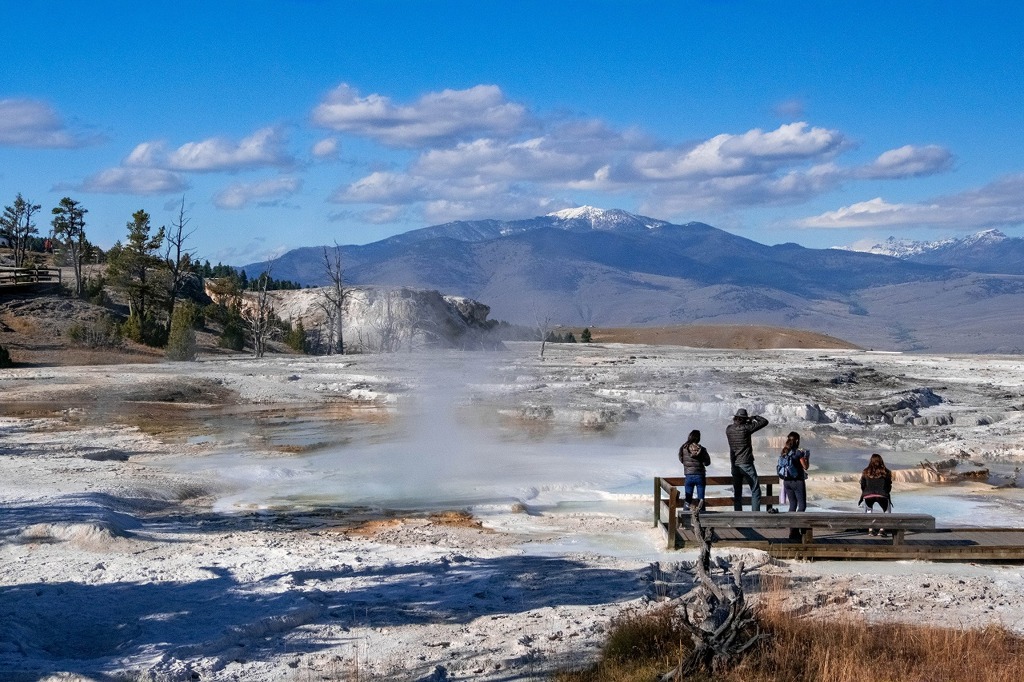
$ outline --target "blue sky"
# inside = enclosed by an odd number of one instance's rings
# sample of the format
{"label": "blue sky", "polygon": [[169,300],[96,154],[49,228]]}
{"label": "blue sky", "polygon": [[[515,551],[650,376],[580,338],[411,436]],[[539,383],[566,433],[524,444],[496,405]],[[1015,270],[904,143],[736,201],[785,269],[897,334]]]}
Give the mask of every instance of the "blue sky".
{"label": "blue sky", "polygon": [[412,229],[455,219],[529,217],[581,204],[615,207],[674,222],[703,221],[765,243],[794,242],[819,247],[895,237],[929,239],[995,228],[1019,237],[1024,219],[1024,8],[1017,2],[649,2],[642,1],[386,2],[295,0],[231,2],[24,2],[4,3],[7,38],[0,43],[0,203],[9,204],[17,192],[44,206],[42,228],[62,195],[75,197],[88,209],[87,232],[103,248],[122,238],[132,211],[146,209],[157,225],[172,222],[183,196],[195,231],[191,243],[200,258],[241,265],[296,246],[369,242]]}

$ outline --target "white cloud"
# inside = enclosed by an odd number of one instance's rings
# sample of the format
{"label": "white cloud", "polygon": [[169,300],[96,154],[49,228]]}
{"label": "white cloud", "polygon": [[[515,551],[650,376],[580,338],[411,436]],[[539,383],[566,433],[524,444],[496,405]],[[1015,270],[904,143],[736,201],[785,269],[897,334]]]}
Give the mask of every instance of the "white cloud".
{"label": "white cloud", "polygon": [[1024,174],[1016,174],[1003,178],[978,189],[956,194],[937,197],[928,202],[912,203],[890,203],[879,197],[806,218],[797,223],[799,227],[816,228],[872,228],[897,226],[908,227],[950,226],[967,230],[999,226],[1024,225]]}
{"label": "white cloud", "polygon": [[168,170],[205,172],[214,171],[231,171],[267,167],[287,167],[294,164],[294,160],[285,150],[285,136],[283,130],[277,127],[265,127],[236,142],[220,137],[210,138],[197,142],[188,142],[169,152],[165,142],[159,141],[144,142],[137,145],[121,164],[131,167],[163,168]]}
{"label": "white cloud", "polygon": [[362,219],[373,224],[385,224],[398,222],[404,217],[406,210],[404,206],[381,206],[381,207],[365,211],[359,215]]}
{"label": "white cloud", "polygon": [[411,203],[425,199],[426,195],[423,182],[407,174],[379,171],[370,174],[346,187],[340,188],[330,199],[339,203],[359,203],[402,204]]}
{"label": "white cloud", "polygon": [[790,119],[798,119],[803,117],[805,112],[805,102],[800,98],[795,97],[783,101],[776,104],[773,108],[774,113],[781,118]]}
{"label": "white cloud", "polygon": [[312,111],[312,119],[317,125],[334,130],[372,138],[389,145],[401,147],[414,146],[429,142],[448,142],[478,136],[514,136],[531,122],[525,106],[506,100],[500,88],[494,85],[480,85],[464,90],[446,90],[428,93],[410,105],[396,105],[386,96],[372,94],[362,97],[355,88],[343,82],[329,93]]}
{"label": "white cloud", "polygon": [[77,187],[80,191],[102,193],[141,195],[165,194],[181,192],[188,188],[188,184],[183,177],[176,173],[161,169],[116,167],[101,171],[87,178]]}
{"label": "white cloud", "polygon": [[[379,170],[335,189],[330,202],[387,206],[386,217],[398,206],[420,210],[428,219],[497,217],[559,204],[566,193],[618,194],[651,210],[651,215],[676,216],[698,210],[726,211],[739,208],[798,203],[836,189],[849,182],[867,179],[902,179],[940,172],[952,166],[952,155],[941,145],[907,146],[885,152],[865,166],[841,165],[836,159],[854,146],[843,132],[797,120],[771,129],[753,128],[741,133],[723,133],[683,146],[670,146],[634,129],[616,130],[601,120],[564,115],[547,119],[531,116],[522,105],[508,101],[496,85],[430,93],[409,104],[398,104],[379,94],[361,95],[346,83],[335,88],[313,112],[313,121],[330,129],[369,137],[397,147],[421,147],[402,169]],[[794,100],[788,110],[794,114],[799,108]]]}
{"label": "white cloud", "polygon": [[88,139],[69,132],[61,117],[52,106],[42,101],[29,99],[0,99],[0,145],[4,145],[31,148],[74,148],[83,146],[89,143]]}
{"label": "white cloud", "polygon": [[920,146],[906,145],[899,148],[886,151],[877,157],[874,162],[856,170],[856,176],[871,179],[893,179],[931,175],[950,169],[953,163],[953,156],[950,151],[939,145]]}
{"label": "white cloud", "polygon": [[249,183],[234,183],[217,193],[214,197],[213,202],[216,207],[223,209],[241,209],[253,202],[275,202],[298,191],[301,186],[301,181],[293,177],[282,177],[273,179]]}
{"label": "white cloud", "polygon": [[314,157],[318,159],[332,159],[338,157],[340,150],[340,145],[336,138],[330,137],[317,141],[312,147],[311,152]]}
{"label": "white cloud", "polygon": [[631,164],[640,178],[651,180],[672,180],[720,177],[770,172],[786,164],[824,160],[832,157],[847,144],[843,135],[837,131],[816,127],[811,129],[806,122],[795,122],[766,133],[760,129],[753,129],[741,135],[721,134],[687,149],[667,150],[636,154]]}
{"label": "white cloud", "polygon": [[501,195],[462,200],[440,199],[426,202],[423,208],[424,219],[432,223],[436,223],[475,218],[486,216],[498,219],[513,219],[544,214],[573,206],[574,203],[565,199],[558,199],[531,193],[510,192]]}

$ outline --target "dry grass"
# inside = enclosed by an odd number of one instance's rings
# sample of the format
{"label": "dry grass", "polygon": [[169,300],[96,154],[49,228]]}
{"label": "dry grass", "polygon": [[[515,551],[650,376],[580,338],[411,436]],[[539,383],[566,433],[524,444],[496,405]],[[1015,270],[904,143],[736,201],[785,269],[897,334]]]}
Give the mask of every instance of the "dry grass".
{"label": "dry grass", "polygon": [[[593,343],[618,343],[660,345],[676,345],[703,348],[754,349],[785,348],[858,348],[853,344],[832,336],[804,330],[757,325],[709,325],[694,324],[655,327],[591,328]],[[571,331],[579,338],[582,329],[566,328],[560,332]]]}
{"label": "dry grass", "polygon": [[[965,678],[977,682],[1015,682],[1024,678],[1024,638],[996,626],[974,631],[908,624],[869,624],[856,616],[844,621],[817,621],[799,617],[773,607],[770,603],[759,610],[760,623],[772,637],[727,674],[714,676],[715,682],[862,682],[867,679],[879,682],[932,682]],[[554,678],[558,682],[649,682],[670,669],[689,651],[689,635],[677,630],[666,610],[642,616],[627,616],[615,624],[599,663],[588,669],[561,673]],[[687,682],[711,681],[711,676],[690,678]]]}

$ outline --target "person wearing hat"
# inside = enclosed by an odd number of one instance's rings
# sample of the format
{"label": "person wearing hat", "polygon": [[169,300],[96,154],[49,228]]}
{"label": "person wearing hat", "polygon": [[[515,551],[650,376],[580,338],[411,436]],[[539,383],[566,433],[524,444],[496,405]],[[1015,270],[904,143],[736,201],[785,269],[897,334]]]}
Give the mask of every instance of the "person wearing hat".
{"label": "person wearing hat", "polygon": [[768,425],[768,420],[761,416],[749,416],[746,409],[737,409],[732,423],[725,430],[730,449],[730,459],[734,493],[734,511],[742,511],[742,490],[744,478],[749,485],[751,492],[751,511],[760,511],[761,493],[758,476],[754,463],[751,435]]}

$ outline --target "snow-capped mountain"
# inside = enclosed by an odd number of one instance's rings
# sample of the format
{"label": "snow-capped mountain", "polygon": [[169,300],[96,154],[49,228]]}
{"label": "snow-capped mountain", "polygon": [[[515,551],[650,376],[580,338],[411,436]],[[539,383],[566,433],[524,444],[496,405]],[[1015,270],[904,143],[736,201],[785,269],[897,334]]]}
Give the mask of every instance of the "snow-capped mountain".
{"label": "snow-capped mountain", "polygon": [[431,239],[446,238],[464,242],[479,242],[501,237],[506,237],[544,228],[552,228],[578,232],[602,231],[620,233],[644,233],[670,224],[664,221],[630,213],[620,209],[604,209],[588,206],[575,207],[532,218],[505,221],[492,220],[456,221],[410,231],[390,238],[386,241],[397,244],[410,244]]}
{"label": "snow-capped mountain", "polygon": [[990,229],[964,237],[955,237],[931,241],[923,241],[889,238],[883,242],[874,244],[856,244],[839,248],[846,250],[889,256],[913,262],[950,266],[978,272],[1014,274],[1024,274],[1024,239],[1010,237],[997,229]]}
{"label": "snow-capped mountain", "polygon": [[564,229],[588,229],[624,232],[629,231],[641,231],[654,229],[670,224],[664,221],[637,215],[618,209],[604,209],[588,206],[565,209],[548,214],[544,217],[556,219],[552,226]]}
{"label": "snow-capped mountain", "polygon": [[[871,348],[960,352],[1024,352],[1018,320],[1024,299],[1024,241],[993,231],[924,248],[902,246],[907,257],[895,258],[849,249],[811,249],[792,243],[770,246],[700,223],[673,224],[615,209],[581,207],[519,220],[458,221],[419,229],[369,244],[338,246],[348,283],[434,290],[479,301],[491,307],[491,319],[530,325],[540,313],[564,324],[608,326],[671,324],[701,322],[795,326],[837,336]],[[323,246],[299,248],[282,255],[272,265],[275,276],[309,285],[325,284]],[[267,262],[243,266],[251,276],[271,267]]]}
{"label": "snow-capped mountain", "polygon": [[870,245],[860,243],[838,248],[906,259],[925,253],[942,249],[957,248],[970,248],[976,246],[985,246],[998,244],[1010,238],[997,229],[990,229],[965,237],[959,238],[955,237],[932,241],[924,241],[900,239],[891,236],[883,242]]}

